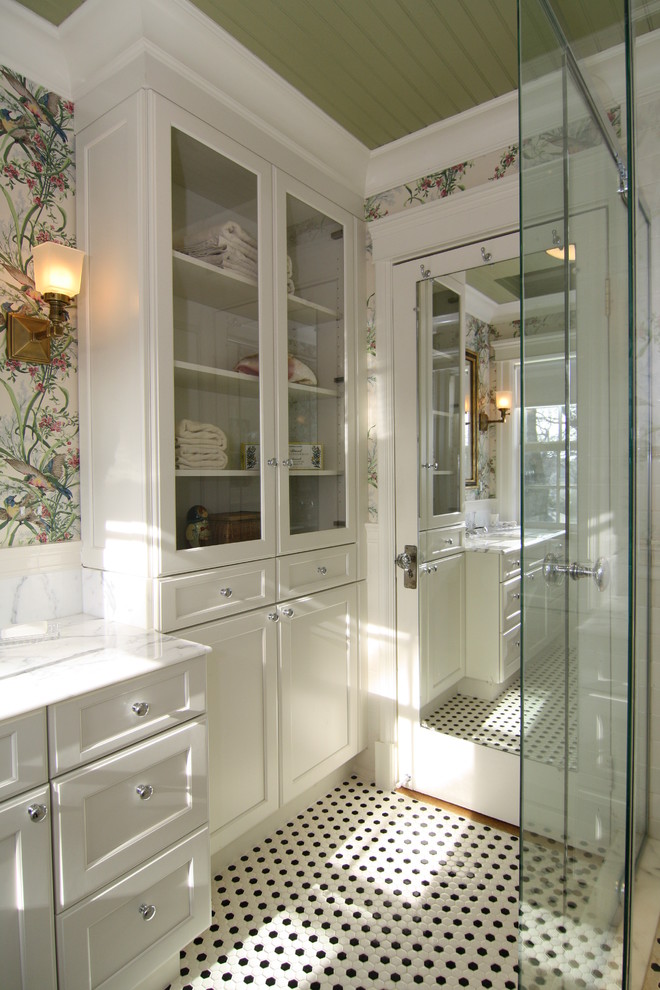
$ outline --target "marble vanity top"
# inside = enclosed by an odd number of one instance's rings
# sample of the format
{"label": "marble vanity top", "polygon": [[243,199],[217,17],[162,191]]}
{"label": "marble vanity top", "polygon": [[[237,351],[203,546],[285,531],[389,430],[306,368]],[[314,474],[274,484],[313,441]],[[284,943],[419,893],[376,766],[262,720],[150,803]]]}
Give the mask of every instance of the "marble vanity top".
{"label": "marble vanity top", "polygon": [[161,633],[128,626],[81,614],[44,622],[0,629],[0,719],[8,718],[190,659],[208,652],[207,647]]}
{"label": "marble vanity top", "polygon": [[[501,529],[496,529],[486,532],[480,531],[474,532],[466,531],[465,540],[465,550],[474,550],[482,552],[503,552],[519,550],[521,546],[521,532],[520,527]],[[531,547],[548,540],[562,538],[563,531],[534,531],[525,533],[525,547]]]}

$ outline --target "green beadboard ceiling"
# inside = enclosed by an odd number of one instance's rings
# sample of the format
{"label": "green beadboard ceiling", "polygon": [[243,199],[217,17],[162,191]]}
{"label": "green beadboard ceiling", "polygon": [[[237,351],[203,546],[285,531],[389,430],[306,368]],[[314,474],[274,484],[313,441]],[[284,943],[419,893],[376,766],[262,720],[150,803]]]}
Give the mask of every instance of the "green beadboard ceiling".
{"label": "green beadboard ceiling", "polygon": [[[367,146],[372,149],[509,92],[518,86],[516,0],[191,0],[202,11]],[[622,0],[554,0],[558,17],[581,58],[591,55],[623,41]],[[19,0],[24,6],[56,25],[61,24],[85,0]],[[639,33],[660,27],[657,0],[636,0]],[[530,19],[527,51],[544,48],[543,34]]]}

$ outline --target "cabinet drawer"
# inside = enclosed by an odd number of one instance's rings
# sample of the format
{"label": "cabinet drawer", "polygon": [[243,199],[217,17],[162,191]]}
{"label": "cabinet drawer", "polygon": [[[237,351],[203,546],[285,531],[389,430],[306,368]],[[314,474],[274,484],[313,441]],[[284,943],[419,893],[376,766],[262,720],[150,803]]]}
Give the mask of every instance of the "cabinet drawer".
{"label": "cabinet drawer", "polygon": [[163,579],[159,584],[161,625],[166,632],[214,620],[223,616],[252,609],[275,602],[275,560],[268,560],[236,565],[195,574]]}
{"label": "cabinet drawer", "polygon": [[46,711],[45,709],[4,721],[0,725],[0,801],[47,781],[48,777],[46,723]]}
{"label": "cabinet drawer", "polygon": [[118,877],[204,823],[208,819],[206,719],[186,724],[52,782],[53,839],[55,848],[55,876],[58,911]]}
{"label": "cabinet drawer", "polygon": [[178,953],[180,948],[202,932],[210,922],[210,871],[208,831],[205,827],[115,883],[60,915],[57,920],[59,986],[75,990],[123,990],[147,978],[169,953]]}
{"label": "cabinet drawer", "polygon": [[521,608],[521,590],[520,575],[501,584],[501,632],[506,632],[515,626],[520,624]]}
{"label": "cabinet drawer", "polygon": [[500,680],[503,681],[517,671],[520,666],[521,644],[521,625],[517,625],[501,637],[501,663]]}
{"label": "cabinet drawer", "polygon": [[420,553],[424,562],[428,562],[457,551],[464,547],[464,540],[465,530],[463,525],[455,527],[446,527],[427,531],[420,535]]}
{"label": "cabinet drawer", "polygon": [[49,756],[52,776],[98,758],[141,739],[172,727],[178,723],[206,713],[206,658],[200,658],[162,670],[57,704],[48,710]]}
{"label": "cabinet drawer", "polygon": [[501,580],[505,581],[514,576],[520,573],[521,561],[521,551],[519,547],[515,549],[507,551],[501,554]]}
{"label": "cabinet drawer", "polygon": [[357,551],[355,545],[351,545],[328,550],[303,553],[279,558],[277,562],[277,575],[278,599],[295,597],[355,581],[357,576]]}

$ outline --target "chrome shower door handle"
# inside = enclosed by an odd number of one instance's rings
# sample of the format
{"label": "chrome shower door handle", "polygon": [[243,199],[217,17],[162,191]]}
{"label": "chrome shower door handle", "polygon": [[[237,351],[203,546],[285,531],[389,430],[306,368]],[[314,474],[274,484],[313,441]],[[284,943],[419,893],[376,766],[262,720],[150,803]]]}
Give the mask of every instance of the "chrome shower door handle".
{"label": "chrome shower door handle", "polygon": [[546,583],[553,585],[559,584],[562,580],[564,575],[568,575],[572,580],[576,581],[582,578],[593,578],[595,584],[600,592],[604,591],[609,583],[609,563],[605,558],[601,557],[597,559],[594,565],[573,562],[569,564],[561,564],[555,554],[548,553],[544,559],[543,566],[543,573]]}

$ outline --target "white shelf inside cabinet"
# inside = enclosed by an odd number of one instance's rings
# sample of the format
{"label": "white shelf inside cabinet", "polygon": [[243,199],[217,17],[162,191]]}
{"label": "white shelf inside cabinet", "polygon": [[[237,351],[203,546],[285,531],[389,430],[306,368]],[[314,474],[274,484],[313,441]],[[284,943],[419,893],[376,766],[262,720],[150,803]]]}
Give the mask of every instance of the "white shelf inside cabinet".
{"label": "white shelf inside cabinet", "polygon": [[310,477],[314,476],[335,477],[343,476],[343,472],[321,469],[311,469],[307,470],[303,469],[290,469],[290,475],[295,476],[299,476]]}
{"label": "white shelf inside cabinet", "polygon": [[243,275],[210,264],[177,251],[173,251],[173,279],[175,296],[182,297],[219,310],[228,311],[256,320],[258,316],[258,290],[257,281]]}
{"label": "white shelf inside cabinet", "polygon": [[198,478],[202,478],[241,477],[246,478],[258,476],[260,472],[254,469],[246,470],[237,470],[229,469],[215,470],[175,469],[175,477]]}
{"label": "white shelf inside cabinet", "polygon": [[207,391],[220,391],[226,395],[247,395],[251,393],[257,396],[259,388],[259,377],[222,369],[176,360],[174,364],[175,374],[175,384],[181,387]]}
{"label": "white shelf inside cabinet", "polygon": [[292,392],[304,393],[318,397],[338,398],[338,394],[337,390],[320,387],[289,382],[289,391]]}
{"label": "white shelf inside cabinet", "polygon": [[341,318],[341,314],[336,310],[310,301],[294,295],[288,295],[287,299],[288,307],[288,316],[290,320],[306,324],[313,324],[330,320],[336,320]]}

